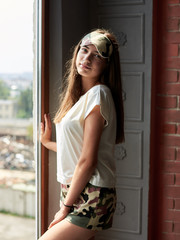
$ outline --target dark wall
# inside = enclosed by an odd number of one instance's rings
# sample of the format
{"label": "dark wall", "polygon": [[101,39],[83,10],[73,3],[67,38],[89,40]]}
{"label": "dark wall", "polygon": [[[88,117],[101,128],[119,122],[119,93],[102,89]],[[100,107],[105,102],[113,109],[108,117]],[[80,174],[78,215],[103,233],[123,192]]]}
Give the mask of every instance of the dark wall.
{"label": "dark wall", "polygon": [[73,49],[71,48],[76,45],[85,33],[86,34],[89,30],[89,15],[88,11],[89,1],[85,0],[80,0],[76,1],[70,0],[62,0],[62,47],[63,45],[62,52],[62,62],[63,64],[68,60],[71,55],[69,51]]}
{"label": "dark wall", "polygon": [[[50,30],[49,35],[50,40],[49,47],[49,105],[51,118],[52,120],[57,110],[59,104],[59,100],[60,86],[63,78],[64,72],[64,66],[66,62],[70,56],[70,49],[77,44],[83,35],[89,31],[88,16],[88,7],[89,1],[83,0],[73,1],[75,0],[54,0],[49,2],[49,14]],[[50,223],[54,217],[54,215],[59,209],[59,202],[60,186],[56,179],[56,153],[49,151],[49,195],[48,218],[48,222]],[[55,128],[53,124],[53,132],[52,137],[54,141],[56,139],[55,132]]]}

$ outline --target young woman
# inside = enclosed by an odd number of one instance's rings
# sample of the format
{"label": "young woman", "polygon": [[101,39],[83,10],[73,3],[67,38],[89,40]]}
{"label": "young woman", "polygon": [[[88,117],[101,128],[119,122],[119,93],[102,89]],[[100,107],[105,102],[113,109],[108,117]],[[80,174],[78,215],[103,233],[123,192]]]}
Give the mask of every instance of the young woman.
{"label": "young woman", "polygon": [[69,64],[68,72],[66,76],[66,85],[61,97],[60,106],[55,118],[57,141],[52,143],[51,138],[51,121],[49,115],[45,115],[45,124],[41,123],[41,141],[44,146],[49,149],[57,152],[57,179],[61,184],[61,200],[60,209],[56,214],[54,219],[51,223],[48,230],[39,240],[80,240],[93,239],[97,231],[104,230],[111,227],[116,204],[115,175],[114,145],[124,140],[124,120],[120,71],[119,50],[117,42],[113,34],[108,31],[101,29],[97,29],[84,37],[76,46],[74,52],[72,59]]}

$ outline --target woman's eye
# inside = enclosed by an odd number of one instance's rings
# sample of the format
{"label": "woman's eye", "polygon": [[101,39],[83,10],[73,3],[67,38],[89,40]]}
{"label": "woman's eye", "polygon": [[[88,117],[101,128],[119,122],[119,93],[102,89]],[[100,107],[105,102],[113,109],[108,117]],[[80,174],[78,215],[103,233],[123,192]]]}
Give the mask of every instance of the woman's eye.
{"label": "woman's eye", "polygon": [[101,56],[99,54],[95,54],[95,57],[101,59]]}
{"label": "woman's eye", "polygon": [[85,48],[81,48],[81,51],[86,52],[87,52],[87,49]]}

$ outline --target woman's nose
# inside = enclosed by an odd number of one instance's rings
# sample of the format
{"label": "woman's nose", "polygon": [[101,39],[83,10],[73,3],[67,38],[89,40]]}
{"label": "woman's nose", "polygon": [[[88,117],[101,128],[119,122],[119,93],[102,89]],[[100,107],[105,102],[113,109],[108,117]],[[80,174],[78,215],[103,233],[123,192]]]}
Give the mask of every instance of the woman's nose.
{"label": "woman's nose", "polygon": [[89,61],[90,62],[92,57],[91,54],[92,53],[87,53],[84,58],[84,60]]}

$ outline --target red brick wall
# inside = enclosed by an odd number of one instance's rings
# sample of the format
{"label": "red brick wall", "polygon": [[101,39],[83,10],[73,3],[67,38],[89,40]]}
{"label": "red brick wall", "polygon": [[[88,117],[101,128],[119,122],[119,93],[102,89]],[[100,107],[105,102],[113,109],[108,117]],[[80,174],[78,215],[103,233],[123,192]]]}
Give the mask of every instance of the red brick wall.
{"label": "red brick wall", "polygon": [[152,81],[152,97],[151,148],[150,188],[149,209],[149,240],[180,240],[180,0],[154,0],[153,47],[153,58]]}

